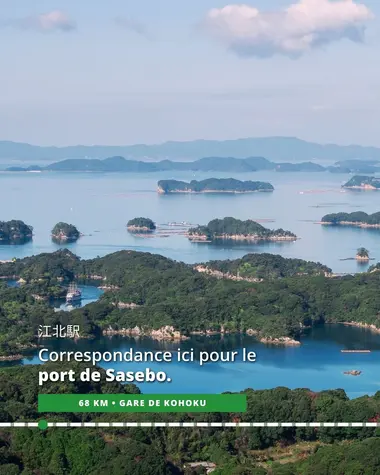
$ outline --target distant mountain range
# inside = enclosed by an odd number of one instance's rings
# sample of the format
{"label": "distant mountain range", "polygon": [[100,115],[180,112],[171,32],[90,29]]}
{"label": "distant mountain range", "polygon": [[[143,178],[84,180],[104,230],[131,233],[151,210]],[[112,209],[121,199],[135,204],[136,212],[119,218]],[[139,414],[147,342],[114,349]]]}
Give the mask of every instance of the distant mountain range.
{"label": "distant mountain range", "polygon": [[222,141],[210,140],[200,140],[184,142],[167,142],[155,145],[105,146],[97,145],[91,146],[43,147],[7,141],[0,141],[0,160],[10,160],[14,159],[28,161],[76,159],[81,158],[93,158],[102,159],[112,156],[122,156],[129,159],[144,160],[196,160],[203,157],[232,157],[241,158],[253,156],[262,156],[274,161],[287,161],[294,162],[314,160],[327,160],[334,161],[355,159],[380,160],[380,148],[355,145],[343,146],[331,144],[324,145],[310,142],[290,137],[268,137],[266,138],[248,138]]}
{"label": "distant mountain range", "polygon": [[230,172],[253,172],[261,170],[272,170],[278,172],[320,172],[329,171],[333,173],[371,173],[380,172],[380,167],[376,166],[377,161],[369,160],[349,160],[337,162],[334,166],[325,166],[312,162],[289,163],[285,162],[279,163],[273,162],[262,157],[250,157],[243,159],[232,157],[207,157],[194,161],[176,161],[164,160],[156,162],[130,160],[117,156],[104,159],[69,159],[53,163],[47,166],[31,165],[27,167],[13,166],[5,169],[10,172],[38,172],[42,171],[69,172],[124,172],[137,173],[171,171]]}

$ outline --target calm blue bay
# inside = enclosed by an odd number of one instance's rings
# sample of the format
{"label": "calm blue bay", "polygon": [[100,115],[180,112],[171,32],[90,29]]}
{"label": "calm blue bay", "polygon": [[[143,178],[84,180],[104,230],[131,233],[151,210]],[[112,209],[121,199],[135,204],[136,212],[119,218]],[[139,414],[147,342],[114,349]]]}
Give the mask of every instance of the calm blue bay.
{"label": "calm blue bay", "polygon": [[[339,260],[353,257],[357,248],[363,246],[369,249],[374,260],[380,260],[379,244],[380,230],[369,230],[325,227],[315,224],[324,214],[340,211],[351,212],[357,210],[371,212],[380,211],[380,193],[343,191],[340,186],[349,179],[348,175],[260,172],[249,174],[227,174],[236,178],[269,181],[276,187],[274,193],[262,193],[238,195],[179,195],[161,196],[156,193],[156,184],[159,179],[168,178],[188,180],[205,178],[224,174],[158,173],[142,176],[138,174],[100,174],[10,173],[2,172],[0,176],[0,198],[5,205],[2,210],[0,220],[21,219],[33,226],[35,235],[32,242],[21,246],[0,246],[0,260],[8,259],[57,250],[59,246],[51,243],[50,232],[56,222],[63,221],[75,224],[85,235],[77,243],[67,246],[75,253],[84,258],[91,258],[124,249],[158,253],[171,258],[191,263],[215,259],[238,258],[249,252],[268,252],[322,262],[337,272],[357,272],[367,268],[350,260]],[[216,217],[232,216],[243,219],[274,219],[264,226],[282,228],[295,232],[300,238],[296,243],[272,243],[256,245],[239,244],[234,246],[199,244],[190,243],[184,236],[159,237],[147,239],[135,237],[126,231],[126,222],[136,216],[150,217],[159,224],[174,221],[185,221],[198,224],[204,224]]]}
{"label": "calm blue bay", "polygon": [[[45,340],[43,346],[54,351],[126,351],[131,348],[138,351],[166,350],[175,353],[172,363],[100,363],[103,368],[113,368],[117,371],[143,371],[147,367],[155,371],[165,371],[172,380],[172,383],[146,383],[138,385],[144,393],[219,393],[225,391],[239,391],[247,388],[264,389],[282,386],[293,388],[309,388],[315,391],[334,388],[344,388],[350,397],[359,397],[365,394],[373,394],[380,389],[379,357],[380,343],[380,336],[367,330],[337,325],[328,325],[315,328],[307,333],[302,339],[302,345],[298,347],[279,347],[262,344],[252,337],[239,335],[195,337],[180,343],[155,341],[147,338],[140,339],[117,337],[105,337],[98,340],[89,341]],[[175,355],[179,347],[185,350],[194,349],[195,355],[201,351],[230,351],[244,348],[257,353],[257,361],[253,363],[242,362],[240,357],[235,363],[207,363],[201,367],[197,361],[193,363],[176,363]],[[36,350],[24,359],[22,364],[40,364]],[[364,349],[370,349],[372,353],[341,353],[340,349]],[[344,371],[358,369],[363,373],[359,376],[343,375]]]}
{"label": "calm blue bay", "polygon": [[[104,174],[7,173],[0,173],[0,198],[7,205],[2,208],[1,220],[20,219],[33,226],[35,235],[33,241],[23,246],[0,246],[0,261],[56,250],[60,248],[50,241],[50,230],[57,221],[65,221],[76,225],[84,235],[78,242],[67,247],[82,258],[91,258],[124,249],[156,253],[175,259],[191,263],[217,259],[238,258],[249,252],[268,252],[322,262],[337,272],[359,272],[367,269],[369,265],[361,265],[353,260],[343,260],[354,257],[357,247],[367,247],[375,263],[380,260],[380,230],[371,230],[325,227],[315,224],[324,214],[341,211],[349,212],[360,210],[370,213],[380,211],[380,192],[355,192],[342,190],[340,186],[349,179],[349,175],[259,172],[250,174],[227,174],[238,179],[270,181],[275,187],[275,192],[239,195],[179,195],[161,196],[156,193],[156,184],[159,179],[203,179],[211,176],[226,177],[226,174],[184,173],[167,174],[157,173],[143,176],[139,174]],[[257,363],[209,364],[201,368],[196,364],[171,363],[164,366],[172,380],[170,384],[139,384],[143,392],[219,392],[228,390],[237,391],[249,387],[261,389],[279,386],[306,387],[316,390],[341,387],[352,397],[375,393],[380,387],[379,362],[380,336],[361,329],[338,326],[326,326],[314,329],[304,336],[300,347],[277,347],[264,345],[249,337],[236,336],[214,337],[199,337],[180,343],[181,347],[209,350],[231,350],[244,347],[257,352]],[[184,221],[202,225],[217,217],[232,216],[243,219],[269,219],[274,221],[263,225],[270,227],[283,228],[295,232],[301,239],[294,243],[225,246],[225,245],[192,244],[183,236],[140,238],[126,232],[126,221],[137,216],[150,217],[159,224]],[[80,350],[125,351],[131,347],[142,350],[167,349],[175,351],[179,343],[158,342],[147,339],[133,339],[114,337],[93,341],[80,341],[76,343],[51,343],[53,349],[70,349],[73,345]],[[104,367],[113,367],[123,371],[141,369],[148,366],[155,370],[162,369],[163,365],[152,364],[105,364]],[[371,349],[369,354],[344,354],[339,351],[344,348]],[[358,369],[364,372],[358,377],[344,375],[343,371]],[[21,363],[26,364],[38,362],[35,351]],[[98,294],[87,289],[88,302],[98,299]]]}

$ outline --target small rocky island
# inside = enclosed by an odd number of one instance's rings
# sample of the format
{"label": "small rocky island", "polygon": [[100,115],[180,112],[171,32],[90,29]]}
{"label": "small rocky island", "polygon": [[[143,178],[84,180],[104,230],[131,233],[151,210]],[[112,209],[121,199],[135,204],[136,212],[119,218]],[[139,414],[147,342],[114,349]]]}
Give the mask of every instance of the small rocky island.
{"label": "small rocky island", "polygon": [[183,181],[171,180],[159,180],[157,192],[161,194],[178,193],[241,193],[264,192],[270,192],[274,191],[274,187],[270,183],[255,181],[242,181],[231,178],[225,179],[210,178],[202,181],[193,180],[189,183]]}
{"label": "small rocky island", "polygon": [[369,215],[368,213],[357,211],[359,212],[347,213],[342,212],[330,214],[324,216],[319,224],[330,225],[335,225],[352,226],[366,228],[380,228],[380,211]]}
{"label": "small rocky island", "polygon": [[74,225],[62,222],[58,222],[51,231],[52,239],[60,243],[65,242],[74,242],[78,240],[81,235],[79,231]]}
{"label": "small rocky island", "polygon": [[217,240],[255,241],[293,241],[297,240],[297,236],[291,232],[281,229],[273,230],[266,228],[260,224],[252,220],[243,221],[232,217],[228,217],[221,219],[215,219],[209,222],[208,225],[189,229],[188,234],[189,240],[193,242],[210,242]]}
{"label": "small rocky island", "polygon": [[368,176],[355,175],[355,176],[350,179],[344,186],[343,184],[343,188],[352,189],[375,190],[376,190],[380,189],[380,178],[379,178]]}
{"label": "small rocky island", "polygon": [[369,251],[363,247],[362,247],[358,249],[357,252],[355,259],[358,261],[367,262],[370,260],[369,255]]}
{"label": "small rocky island", "polygon": [[24,223],[23,221],[20,220],[0,221],[0,244],[23,244],[31,240],[33,236],[33,227]]}
{"label": "small rocky island", "polygon": [[155,223],[151,220],[152,219],[142,217],[138,217],[128,221],[127,226],[128,231],[133,232],[151,232],[155,231],[156,227]]}

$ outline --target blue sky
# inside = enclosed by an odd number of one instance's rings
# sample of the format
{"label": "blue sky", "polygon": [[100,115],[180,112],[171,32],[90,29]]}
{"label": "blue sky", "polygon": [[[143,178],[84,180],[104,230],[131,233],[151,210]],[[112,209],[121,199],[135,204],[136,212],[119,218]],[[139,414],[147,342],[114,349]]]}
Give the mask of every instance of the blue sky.
{"label": "blue sky", "polygon": [[41,145],[154,143],[170,140],[189,140],[201,138],[224,139],[252,136],[288,135],[321,142],[352,143],[380,145],[380,136],[377,132],[380,114],[380,2],[376,0],[357,1],[349,0],[247,0],[245,10],[226,0],[107,0],[44,0],[0,0],[0,140],[23,141]]}

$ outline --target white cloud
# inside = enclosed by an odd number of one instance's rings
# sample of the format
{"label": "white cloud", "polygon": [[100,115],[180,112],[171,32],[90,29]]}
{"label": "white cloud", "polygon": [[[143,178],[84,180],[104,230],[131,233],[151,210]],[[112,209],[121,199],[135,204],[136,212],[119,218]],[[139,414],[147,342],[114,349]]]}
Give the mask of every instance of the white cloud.
{"label": "white cloud", "polygon": [[68,15],[61,11],[54,11],[44,14],[40,15],[36,18],[39,29],[46,31],[55,30],[69,31],[75,29],[76,27],[75,23],[68,17]]}
{"label": "white cloud", "polygon": [[369,8],[352,0],[300,0],[283,10],[270,12],[262,12],[250,5],[228,5],[223,8],[210,10],[204,24],[207,31],[217,38],[221,40],[232,50],[239,55],[246,56],[268,57],[278,54],[297,57],[314,48],[345,38],[355,42],[361,42],[364,38],[366,23],[374,17]]}
{"label": "white cloud", "polygon": [[13,19],[3,22],[1,26],[9,26],[22,29],[41,31],[41,32],[58,31],[68,32],[76,29],[76,24],[66,13],[56,10],[44,14],[17,19]]}

